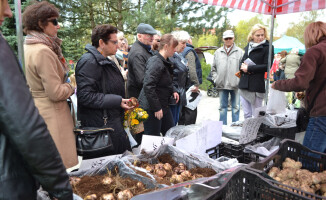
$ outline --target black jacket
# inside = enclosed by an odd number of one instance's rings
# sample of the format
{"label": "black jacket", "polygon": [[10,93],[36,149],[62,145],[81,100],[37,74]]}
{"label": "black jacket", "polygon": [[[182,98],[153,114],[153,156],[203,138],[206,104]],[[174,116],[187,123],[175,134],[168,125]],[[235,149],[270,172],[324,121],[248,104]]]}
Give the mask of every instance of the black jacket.
{"label": "black jacket", "polygon": [[[240,63],[239,70],[240,68],[242,63],[248,58],[249,58],[257,65],[248,66],[248,71],[247,73],[241,72],[241,76],[239,84],[239,88],[241,89],[245,89],[250,91],[253,92],[265,93],[265,84],[264,75],[266,71],[267,73],[268,58],[269,52],[269,41],[268,43],[267,39],[265,43],[258,46],[250,52],[250,54],[248,57],[248,51],[249,43],[245,48],[245,52]],[[271,58],[273,61],[274,53],[274,47],[272,47],[272,51]]]}
{"label": "black jacket", "polygon": [[127,85],[128,93],[129,97],[134,97],[138,98],[138,97],[143,86],[143,80],[144,80],[146,64],[149,58],[153,55],[151,51],[147,49],[147,47],[143,44],[137,40],[132,46],[130,51],[128,54],[128,76]]}
{"label": "black jacket", "polygon": [[140,105],[143,109],[151,111],[156,112],[163,108],[168,107],[169,103],[169,99],[174,92],[172,82],[173,76],[173,72],[172,63],[162,57],[158,52],[157,54],[149,59],[146,67],[146,71],[144,79],[144,83],[143,88],[139,96],[139,101]]}
{"label": "black jacket", "polygon": [[48,191],[51,196],[55,196],[59,199],[72,199],[72,191],[67,173],[60,156],[44,121],[34,104],[34,102],[28,88],[21,69],[14,54],[5,40],[0,34],[0,117],[0,199],[17,200],[25,199],[30,200],[36,199],[36,192],[40,183],[44,190]]}
{"label": "black jacket", "polygon": [[[121,107],[121,100],[125,97],[124,80],[120,71],[114,62],[103,56],[94,46],[87,44],[85,48],[87,51],[80,59],[77,64],[75,73],[77,86],[77,114],[82,126],[87,127],[104,127],[104,109],[107,109],[108,119],[108,126],[114,129],[115,134],[111,136],[116,153],[123,153],[126,149],[130,150],[130,144],[123,127],[124,111]],[[106,92],[104,93],[102,85],[103,77],[104,79]]]}
{"label": "black jacket", "polygon": [[189,77],[189,72],[188,67],[184,64],[182,62],[181,58],[175,53],[173,57],[169,58],[170,60],[173,64],[173,83],[174,91],[177,91],[179,95],[179,99],[180,103],[181,106],[185,106],[187,104],[186,93],[186,84]]}

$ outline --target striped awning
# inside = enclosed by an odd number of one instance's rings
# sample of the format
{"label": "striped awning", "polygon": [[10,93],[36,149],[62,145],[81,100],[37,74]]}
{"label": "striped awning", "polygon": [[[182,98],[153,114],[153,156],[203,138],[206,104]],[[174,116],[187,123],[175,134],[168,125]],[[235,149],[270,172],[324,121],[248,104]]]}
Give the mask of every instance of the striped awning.
{"label": "striped awning", "polygon": [[299,12],[315,10],[322,9],[326,9],[326,0],[194,0],[190,0],[200,3],[219,6],[224,7],[243,10],[263,14],[272,15],[272,10],[275,1],[276,1],[276,15],[283,14]]}

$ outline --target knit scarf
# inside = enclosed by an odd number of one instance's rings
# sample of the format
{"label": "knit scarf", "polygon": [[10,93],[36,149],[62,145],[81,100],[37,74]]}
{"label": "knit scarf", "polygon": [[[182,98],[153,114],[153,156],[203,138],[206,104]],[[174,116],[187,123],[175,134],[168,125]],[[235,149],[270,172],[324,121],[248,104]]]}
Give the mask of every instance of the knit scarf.
{"label": "knit scarf", "polygon": [[263,42],[257,43],[256,43],[252,41],[249,42],[248,52],[248,56],[249,55],[251,51],[260,45],[265,43],[267,41],[265,40],[261,41]]}
{"label": "knit scarf", "polygon": [[58,57],[58,58],[60,61],[65,72],[67,72],[69,69],[66,63],[66,61],[62,53],[61,47],[62,40],[57,37],[51,37],[44,33],[35,31],[30,31],[26,37],[24,43],[24,44],[28,45],[32,44],[36,44],[41,43],[49,47]]}

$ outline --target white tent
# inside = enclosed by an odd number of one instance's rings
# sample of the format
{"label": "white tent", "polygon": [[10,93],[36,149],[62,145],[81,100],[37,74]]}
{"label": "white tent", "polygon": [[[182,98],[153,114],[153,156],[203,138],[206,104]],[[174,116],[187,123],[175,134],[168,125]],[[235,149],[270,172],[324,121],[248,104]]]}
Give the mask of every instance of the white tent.
{"label": "white tent", "polygon": [[[271,15],[270,40],[270,44],[269,51],[271,54],[273,39],[274,19],[276,15],[307,11],[322,9],[326,9],[326,0],[190,0],[196,2],[210,5],[219,6],[230,8],[243,10],[253,12],[264,14]],[[266,86],[266,92],[265,103],[267,103],[268,97],[269,81],[269,77],[270,67],[272,63],[271,56],[269,56],[267,74],[268,72],[268,80]]]}

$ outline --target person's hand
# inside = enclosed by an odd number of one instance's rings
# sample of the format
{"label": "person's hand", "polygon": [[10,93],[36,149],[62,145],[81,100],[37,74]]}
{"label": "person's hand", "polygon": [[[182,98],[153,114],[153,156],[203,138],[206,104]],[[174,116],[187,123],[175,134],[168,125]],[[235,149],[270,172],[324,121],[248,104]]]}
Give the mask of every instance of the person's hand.
{"label": "person's hand", "polygon": [[176,92],[173,93],[174,99],[176,99],[176,103],[178,103],[179,99],[179,94]]}
{"label": "person's hand", "polygon": [[190,91],[193,92],[198,92],[199,90],[199,86],[194,86],[194,88]]}
{"label": "person's hand", "polygon": [[248,65],[244,63],[243,62],[240,68],[244,73],[247,73],[248,71]]}
{"label": "person's hand", "polygon": [[275,89],[275,82],[273,82],[271,86],[271,88]]}
{"label": "person's hand", "polygon": [[163,113],[162,109],[156,112],[155,113],[155,117],[160,120],[163,118]]}
{"label": "person's hand", "polygon": [[129,101],[129,99],[122,99],[120,107],[121,106],[123,109],[128,110],[134,108],[134,106],[128,106],[128,104],[127,104]]}

